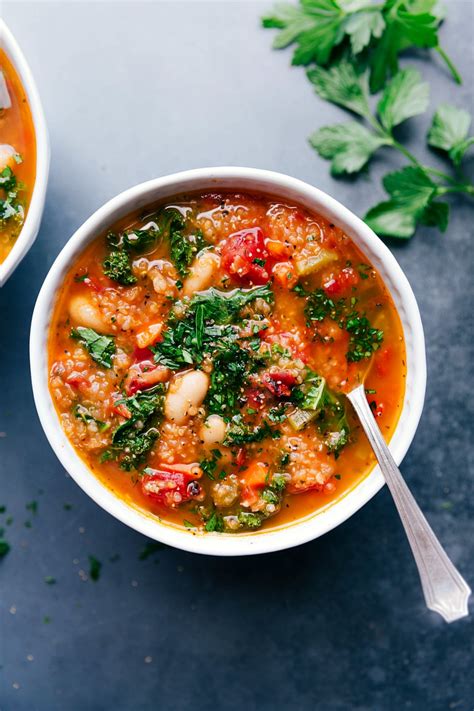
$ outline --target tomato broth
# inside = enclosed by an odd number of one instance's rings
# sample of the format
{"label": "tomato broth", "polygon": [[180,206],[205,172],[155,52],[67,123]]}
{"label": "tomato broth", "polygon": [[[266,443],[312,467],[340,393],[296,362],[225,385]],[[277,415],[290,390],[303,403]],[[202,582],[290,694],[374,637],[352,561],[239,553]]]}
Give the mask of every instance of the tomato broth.
{"label": "tomato broth", "polygon": [[283,525],[312,514],[336,500],[364,478],[375,464],[372,451],[343,393],[365,378],[367,397],[386,440],[390,440],[403,405],[406,371],[403,332],[393,301],[378,273],[344,232],[319,215],[269,196],[227,193],[179,196],[144,213],[131,215],[94,240],[71,266],[57,298],[49,339],[50,390],[62,426],[73,447],[97,477],[119,497],[166,522],[197,532],[238,534]]}
{"label": "tomato broth", "polygon": [[25,91],[13,66],[4,51],[0,49],[0,264],[6,259],[21,231],[26,216],[34,185],[36,168],[36,144],[33,122]]}

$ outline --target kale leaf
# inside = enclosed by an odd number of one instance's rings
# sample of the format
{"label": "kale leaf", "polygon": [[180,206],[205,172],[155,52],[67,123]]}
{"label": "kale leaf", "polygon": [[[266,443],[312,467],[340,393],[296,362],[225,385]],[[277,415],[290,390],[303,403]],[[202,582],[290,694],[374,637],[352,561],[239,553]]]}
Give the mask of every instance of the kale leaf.
{"label": "kale leaf", "polygon": [[112,368],[112,357],[116,351],[114,339],[112,337],[99,334],[92,329],[80,326],[71,330],[70,336],[80,342],[86,349],[89,353],[92,359],[105,368]]}
{"label": "kale leaf", "polygon": [[127,471],[136,468],[142,463],[158,436],[157,426],[163,409],[164,399],[164,388],[162,384],[158,385],[143,392],[139,392],[129,397],[118,400],[116,404],[123,404],[132,416],[128,419],[115,430],[112,437],[112,444],[107,453],[109,458],[117,459],[120,463],[121,468]]}
{"label": "kale leaf", "polygon": [[112,250],[103,262],[103,271],[105,275],[114,281],[126,286],[136,283],[137,279],[133,274],[128,254],[124,251]]}

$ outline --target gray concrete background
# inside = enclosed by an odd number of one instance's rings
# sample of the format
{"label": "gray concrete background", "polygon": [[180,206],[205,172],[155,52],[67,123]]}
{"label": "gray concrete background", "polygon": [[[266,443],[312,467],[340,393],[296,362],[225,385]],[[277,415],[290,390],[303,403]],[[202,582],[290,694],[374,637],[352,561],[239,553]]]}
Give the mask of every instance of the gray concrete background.
{"label": "gray concrete background", "polygon": [[[240,164],[275,169],[301,178],[323,188],[361,215],[382,193],[378,177],[399,161],[389,153],[376,160],[368,176],[355,182],[332,180],[327,165],[307,146],[306,137],[320,125],[346,119],[342,111],[315,98],[302,70],[289,68],[290,53],[270,51],[272,33],[260,30],[258,18],[272,3],[264,2],[3,3],[3,13],[29,59],[43,99],[52,141],[51,175],[43,224],[36,244],[0,294],[0,504],[8,507],[0,519],[13,550],[0,563],[0,711],[276,710],[367,711],[470,711],[474,707],[473,618],[448,626],[425,608],[415,568],[389,494],[384,490],[357,515],[324,538],[290,551],[256,558],[228,560],[197,557],[167,548],[139,561],[146,540],[101,511],[65,474],[43,436],[32,401],[27,348],[30,319],[36,295],[53,259],[75,229],[108,198],[135,183],[182,169],[208,165]],[[421,425],[402,469],[449,554],[469,580],[474,583],[473,546],[472,345],[472,204],[452,200],[452,216],[447,234],[423,228],[411,242],[390,244],[417,294],[426,331],[428,356],[428,394]],[[456,87],[437,58],[428,62],[422,53],[408,58],[432,84],[431,113],[410,121],[400,134],[419,155],[424,155],[423,134],[435,105],[445,99],[472,109],[473,2],[452,0],[441,40],[465,76],[464,86]],[[83,580],[91,553],[104,563],[99,581]],[[31,500],[39,503],[36,514],[25,508]]]}

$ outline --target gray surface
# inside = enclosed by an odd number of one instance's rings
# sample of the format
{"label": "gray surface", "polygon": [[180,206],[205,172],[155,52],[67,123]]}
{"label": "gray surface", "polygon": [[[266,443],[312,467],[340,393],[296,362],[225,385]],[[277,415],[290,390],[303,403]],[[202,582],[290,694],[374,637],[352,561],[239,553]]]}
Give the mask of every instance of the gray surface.
{"label": "gray surface", "polygon": [[[67,477],[49,447],[38,422],[30,390],[27,344],[30,319],[36,295],[53,259],[75,229],[104,201],[134,183],[181,169],[205,165],[238,164],[281,170],[316,184],[361,214],[381,191],[377,177],[387,164],[378,160],[368,178],[353,183],[332,181],[327,169],[306,144],[306,136],[319,125],[342,118],[342,112],[314,98],[302,70],[288,68],[289,54],[270,52],[271,33],[259,30],[258,17],[269,3],[4,3],[4,15],[28,56],[41,92],[52,139],[51,177],[43,226],[36,244],[0,295],[0,433],[1,500],[15,520],[6,530],[13,550],[0,564],[0,711],[167,710],[272,710],[373,711],[473,709],[473,618],[448,626],[425,609],[414,565],[389,496],[385,490],[349,521],[324,538],[291,551],[250,559],[208,559],[167,549],[142,562],[137,559],[146,541],[102,511]],[[427,336],[429,376],[427,400],[421,426],[402,467],[417,497],[456,565],[474,583],[473,542],[472,424],[473,410],[468,391],[472,381],[472,215],[466,202],[458,201],[446,236],[425,229],[410,244],[392,246],[418,297]],[[438,62],[414,58],[434,88],[435,97],[472,107],[472,2],[450,2],[449,19],[442,31],[443,41],[467,80],[458,90]],[[105,564],[98,583],[80,578],[91,552]],[[416,150],[427,116],[404,128]],[[25,510],[26,502],[38,500],[37,515]],[[54,586],[43,582],[48,574],[58,579]],[[120,561],[108,562],[118,552]]]}

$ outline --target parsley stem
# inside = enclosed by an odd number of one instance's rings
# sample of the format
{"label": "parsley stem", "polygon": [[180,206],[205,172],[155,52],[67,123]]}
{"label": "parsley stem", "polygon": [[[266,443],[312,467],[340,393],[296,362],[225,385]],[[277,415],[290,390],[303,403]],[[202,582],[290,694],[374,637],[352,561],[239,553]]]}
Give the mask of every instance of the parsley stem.
{"label": "parsley stem", "polygon": [[462,84],[462,78],[454,64],[450,58],[440,45],[437,45],[435,48],[436,50],[443,59],[447,65],[454,79],[458,84]]}
{"label": "parsley stem", "polygon": [[441,186],[437,188],[437,194],[441,195],[449,193],[465,193],[469,195],[474,195],[474,185],[459,184],[450,186],[445,187]]}
{"label": "parsley stem", "polygon": [[392,146],[400,152],[411,162],[418,167],[424,170],[425,169],[415,156],[407,149],[395,139],[392,136]]}

